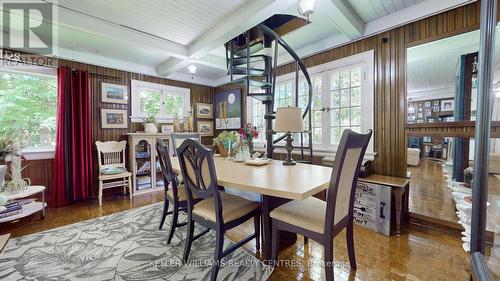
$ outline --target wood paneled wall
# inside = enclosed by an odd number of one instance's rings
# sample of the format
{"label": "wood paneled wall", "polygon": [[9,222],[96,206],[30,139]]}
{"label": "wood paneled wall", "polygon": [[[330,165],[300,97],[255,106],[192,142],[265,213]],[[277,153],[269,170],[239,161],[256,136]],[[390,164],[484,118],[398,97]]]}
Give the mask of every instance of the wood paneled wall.
{"label": "wood paneled wall", "polygon": [[[74,69],[81,69],[89,71],[90,75],[90,94],[92,97],[92,132],[93,142],[98,141],[111,141],[126,140],[125,133],[130,132],[143,131],[142,124],[129,122],[128,129],[101,129],[100,124],[100,108],[113,108],[128,109],[129,117],[131,113],[131,104],[125,105],[100,103],[100,82],[114,83],[128,86],[129,90],[129,101],[131,101],[130,95],[131,93],[131,79],[179,87],[189,88],[191,91],[191,104],[194,110],[196,102],[213,103],[213,98],[214,88],[210,87],[145,75],[119,70],[60,59],[57,64],[60,66],[68,66]],[[50,188],[52,180],[52,175],[53,159],[45,160],[26,161],[30,164],[23,172],[23,176],[31,179],[33,183],[47,186]],[[97,152],[94,146],[94,169],[96,177],[94,180],[94,188],[97,188]],[[201,140],[206,144],[212,144],[212,137],[205,137]],[[194,126],[196,129],[196,118]]]}
{"label": "wood paneled wall", "polygon": [[[179,87],[188,88],[191,90],[191,105],[194,109],[196,102],[213,103],[213,96],[214,88],[206,86],[171,80],[163,78],[150,76],[103,67],[76,62],[63,60],[59,60],[59,65],[63,65],[68,66],[74,69],[82,69],[91,72],[90,81],[90,93],[92,97],[92,103],[93,141],[101,141],[120,140],[128,132],[144,131],[141,123],[129,123],[129,129],[100,129],[100,108],[127,108],[129,112],[129,117],[131,114],[131,107],[130,103],[131,99],[131,80],[139,80],[154,83],[162,84]],[[100,82],[116,83],[115,84],[127,85],[129,89],[129,106],[114,104],[100,103]],[[204,140],[206,143],[212,139],[206,138]]]}
{"label": "wood paneled wall", "polygon": [[[375,117],[374,140],[375,150],[378,154],[374,164],[375,173],[383,175],[406,177],[406,149],[407,139],[405,130],[406,102],[406,48],[412,46],[474,30],[479,28],[480,3],[476,2],[424,19],[351,43],[304,58],[303,61],[307,67],[311,67],[374,49],[375,55],[375,81],[374,85]],[[278,76],[295,71],[295,64],[291,63],[278,67]],[[224,85],[215,89],[216,93],[230,86]]]}

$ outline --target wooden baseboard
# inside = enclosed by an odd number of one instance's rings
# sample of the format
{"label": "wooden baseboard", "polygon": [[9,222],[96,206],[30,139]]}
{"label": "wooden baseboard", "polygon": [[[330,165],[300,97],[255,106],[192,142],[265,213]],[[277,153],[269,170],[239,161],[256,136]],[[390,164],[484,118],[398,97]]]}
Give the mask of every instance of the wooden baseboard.
{"label": "wooden baseboard", "polygon": [[[438,218],[430,217],[410,212],[409,215],[410,223],[446,232],[455,235],[459,238],[463,235],[461,233],[464,229],[458,222],[456,223],[443,220]],[[486,243],[493,245],[494,233],[490,231],[487,231],[486,236]]]}

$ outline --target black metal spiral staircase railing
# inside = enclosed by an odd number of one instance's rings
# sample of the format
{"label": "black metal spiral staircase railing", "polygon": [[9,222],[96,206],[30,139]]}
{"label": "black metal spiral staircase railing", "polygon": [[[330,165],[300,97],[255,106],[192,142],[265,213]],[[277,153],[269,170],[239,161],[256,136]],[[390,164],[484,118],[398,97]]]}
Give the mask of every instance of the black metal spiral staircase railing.
{"label": "black metal spiral staircase railing", "polygon": [[[265,113],[264,117],[266,124],[266,151],[269,158],[272,158],[273,154],[275,148],[283,148],[277,144],[286,137],[283,135],[275,138],[276,133],[273,130],[273,119],[275,119],[274,103],[275,99],[277,60],[280,46],[292,57],[296,64],[295,79],[295,106],[299,106],[299,71],[302,73],[308,85],[308,99],[306,107],[303,110],[303,119],[307,121],[307,130],[298,134],[300,139],[294,139],[294,148],[300,150],[300,157],[299,162],[311,162],[313,152],[312,141],[312,85],[310,77],[304,64],[295,52],[273,29],[294,18],[293,16],[285,15],[276,15],[271,18],[249,30],[241,35],[226,43],[226,60],[228,69],[228,73],[232,82],[238,84],[246,86],[247,92],[247,96],[255,98],[261,101],[265,106]],[[272,55],[272,45],[274,42],[274,55]],[[306,160],[306,155],[305,150],[310,158]],[[308,137],[306,142],[304,138],[306,134]]]}

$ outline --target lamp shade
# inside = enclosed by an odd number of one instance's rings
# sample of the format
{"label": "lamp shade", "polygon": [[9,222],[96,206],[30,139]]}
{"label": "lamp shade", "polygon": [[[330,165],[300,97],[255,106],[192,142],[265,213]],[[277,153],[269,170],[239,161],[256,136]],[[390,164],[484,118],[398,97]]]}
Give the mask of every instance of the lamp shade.
{"label": "lamp shade", "polygon": [[275,131],[280,132],[290,132],[295,133],[302,132],[303,130],[302,109],[297,107],[281,107],[277,109],[276,115],[275,126]]}

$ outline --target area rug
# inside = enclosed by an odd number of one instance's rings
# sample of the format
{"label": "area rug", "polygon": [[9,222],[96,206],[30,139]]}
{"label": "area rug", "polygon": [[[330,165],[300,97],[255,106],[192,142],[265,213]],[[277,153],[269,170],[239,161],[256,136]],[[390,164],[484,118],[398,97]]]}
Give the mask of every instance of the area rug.
{"label": "area rug", "polygon": [[[171,216],[167,217],[163,230],[158,230],[163,204],[161,203],[126,211],[17,238],[11,239],[0,257],[0,280],[149,280],[209,280],[215,244],[214,233],[210,232],[193,243],[188,264],[182,264],[182,258],[184,245],[185,227],[180,228],[176,233],[170,245],[166,244]],[[240,248],[224,259],[217,280],[266,280],[272,272],[272,268],[264,264],[248,252]],[[202,226],[196,226],[195,234],[203,230]],[[226,247],[232,243],[226,237],[225,242]]]}

